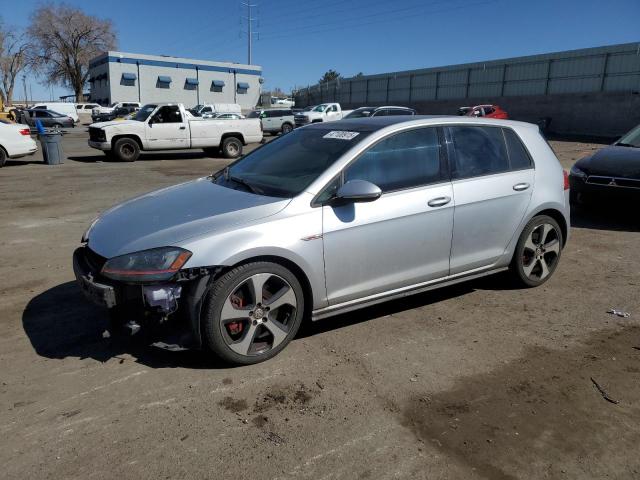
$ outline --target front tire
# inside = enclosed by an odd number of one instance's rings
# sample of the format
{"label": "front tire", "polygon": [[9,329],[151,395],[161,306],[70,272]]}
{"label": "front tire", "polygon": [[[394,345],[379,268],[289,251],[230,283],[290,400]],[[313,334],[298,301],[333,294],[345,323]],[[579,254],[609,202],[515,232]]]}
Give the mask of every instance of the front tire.
{"label": "front tire", "polygon": [[2,168],[5,164],[7,160],[7,156],[8,157],[6,153],[2,147],[0,147],[0,168]]}
{"label": "front tire", "polygon": [[291,124],[287,123],[286,123],[282,125],[281,131],[283,135],[289,133],[293,130],[293,126]]}
{"label": "front tire", "polygon": [[562,235],[562,231],[557,221],[547,215],[539,215],[530,220],[524,229],[518,241],[512,262],[511,268],[518,282],[525,287],[536,287],[546,282],[553,274],[558,264],[560,258],[564,240]]}
{"label": "front tire", "polygon": [[242,155],[243,145],[241,140],[235,137],[229,137],[224,139],[221,145],[222,153],[224,158],[231,159],[237,158]]}
{"label": "front tire", "polygon": [[202,316],[202,327],[204,344],[211,351],[226,362],[244,365],[259,363],[275,356],[294,338],[302,322],[305,308],[303,291],[300,282],[291,271],[279,264],[268,262],[254,262],[233,268],[217,280],[206,295]]}
{"label": "front tire", "polygon": [[113,154],[118,160],[126,162],[132,162],[136,161],[140,153],[140,149],[138,143],[134,140],[130,138],[121,138],[116,141],[112,148]]}

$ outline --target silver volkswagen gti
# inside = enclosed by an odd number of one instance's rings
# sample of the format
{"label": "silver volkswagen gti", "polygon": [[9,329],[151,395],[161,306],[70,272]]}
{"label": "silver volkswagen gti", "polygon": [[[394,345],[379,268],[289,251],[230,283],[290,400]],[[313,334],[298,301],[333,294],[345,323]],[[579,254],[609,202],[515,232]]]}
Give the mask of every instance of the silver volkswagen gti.
{"label": "silver volkswagen gti", "polygon": [[556,270],[569,230],[568,178],[536,125],[504,120],[452,117],[393,117],[347,120],[309,125],[268,143],[211,176],[145,194],[109,209],[92,223],[74,254],[74,269],[79,285],[88,297],[111,310],[113,320],[127,325],[130,331],[157,329],[157,325],[174,324],[189,334],[171,347],[203,348],[234,364],[250,364],[272,358],[292,340],[303,321],[320,319],[392,299],[510,269],[515,282],[527,288],[545,283]]}

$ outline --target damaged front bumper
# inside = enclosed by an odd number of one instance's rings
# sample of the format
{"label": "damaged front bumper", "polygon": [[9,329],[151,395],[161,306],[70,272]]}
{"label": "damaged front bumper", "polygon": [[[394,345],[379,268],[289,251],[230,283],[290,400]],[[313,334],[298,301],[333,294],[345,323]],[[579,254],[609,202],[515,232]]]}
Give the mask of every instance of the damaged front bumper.
{"label": "damaged front bumper", "polygon": [[84,245],[75,251],[73,257],[73,267],[77,282],[85,297],[95,304],[109,309],[111,321],[110,335],[120,329],[132,335],[142,331],[150,343],[169,350],[181,350],[201,347],[200,314],[202,301],[213,272],[207,269],[200,269],[178,275],[175,281],[152,284],[129,284],[108,279],[102,276],[100,272],[106,260]]}

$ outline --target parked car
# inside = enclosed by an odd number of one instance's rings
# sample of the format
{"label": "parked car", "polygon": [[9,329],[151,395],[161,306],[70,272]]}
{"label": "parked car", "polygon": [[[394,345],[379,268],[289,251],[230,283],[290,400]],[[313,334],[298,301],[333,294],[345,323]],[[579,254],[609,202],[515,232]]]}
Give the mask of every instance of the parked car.
{"label": "parked car", "polygon": [[189,110],[190,113],[197,117],[200,116],[204,117],[206,113],[207,114],[220,113],[232,113],[241,114],[241,108],[239,104],[219,103],[214,104],[207,104],[197,105]]}
{"label": "parked car", "polygon": [[134,106],[129,106],[127,107],[119,107],[110,112],[106,113],[99,113],[96,115],[92,115],[92,119],[94,123],[99,122],[104,122],[126,117],[132,113],[134,113],[140,109]]}
{"label": "parked car", "polygon": [[293,130],[295,124],[293,112],[289,109],[257,109],[248,114],[248,118],[259,118],[261,119],[263,131],[275,135],[279,133],[287,134]]}
{"label": "parked car", "polygon": [[31,127],[35,127],[35,121],[39,119],[44,127],[50,128],[58,130],[64,128],[72,128],[76,125],[74,121],[71,117],[53,111],[41,109],[29,109],[24,111],[24,121]]}
{"label": "parked car", "polygon": [[371,117],[399,115],[416,115],[416,111],[412,108],[397,106],[382,106],[378,107],[361,107],[354,110],[344,116],[345,119],[354,118]]}
{"label": "parked car", "polygon": [[468,114],[473,108],[474,107],[464,106],[463,107],[459,107],[457,113],[458,116],[464,116]]}
{"label": "parked car", "polygon": [[77,113],[86,113],[91,114],[93,109],[98,107],[99,109],[100,105],[96,103],[77,103],[79,104],[75,104]]}
{"label": "parked car", "polygon": [[218,121],[214,119],[195,118],[188,114],[182,104],[169,103],[145,104],[132,119],[115,122],[94,123],[89,128],[89,146],[100,150],[122,161],[136,161],[141,151],[177,149],[201,149],[208,153],[215,154],[221,150],[225,158],[236,158],[242,154],[243,145],[260,142],[263,136],[259,120],[250,119]]}
{"label": "parked car", "polygon": [[571,199],[573,203],[578,203],[598,199],[605,199],[616,200],[623,199],[636,201],[640,196],[640,124],[610,146],[603,148],[588,156],[577,161],[570,170]]}
{"label": "parked car", "polygon": [[74,123],[78,123],[79,118],[74,104],[65,102],[52,102],[48,103],[40,103],[36,104],[31,107],[32,109],[41,110],[47,110],[55,112],[59,114],[67,116],[73,119]]}
{"label": "parked car", "polygon": [[104,114],[111,113],[119,108],[140,108],[141,106],[140,102],[115,102],[108,106],[97,106],[92,109],[92,118],[94,122],[95,122],[100,114]]}
{"label": "parked car", "polygon": [[18,124],[4,120],[0,120],[0,167],[3,167],[8,159],[18,158],[34,154],[37,150],[37,145],[30,135],[30,129],[28,125]]}
{"label": "parked car", "polygon": [[297,127],[306,125],[311,123],[328,122],[339,120],[343,118],[343,113],[339,103],[325,103],[313,107],[307,111],[300,112],[294,116],[295,126]]}
{"label": "parked car", "polygon": [[136,332],[143,317],[151,334],[155,323],[170,321],[191,334],[190,348],[203,348],[234,364],[252,364],[273,357],[292,340],[303,321],[320,319],[392,299],[510,269],[515,283],[529,288],[545,283],[556,271],[569,229],[569,200],[566,174],[536,125],[500,120],[448,117],[405,117],[393,116],[309,125],[266,144],[213,175],[144,195],[109,210],[92,223],[74,254],[74,270],[78,283],[90,299],[113,310]]}
{"label": "parked car", "polygon": [[496,105],[479,105],[471,108],[465,115],[468,116],[489,118],[504,119],[509,119],[507,112],[500,107]]}

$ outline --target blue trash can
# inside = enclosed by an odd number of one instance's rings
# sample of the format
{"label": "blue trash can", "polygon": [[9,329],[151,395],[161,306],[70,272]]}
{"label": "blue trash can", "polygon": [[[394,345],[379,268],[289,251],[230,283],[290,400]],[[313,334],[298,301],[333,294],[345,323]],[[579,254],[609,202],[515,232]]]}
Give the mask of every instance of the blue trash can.
{"label": "blue trash can", "polygon": [[58,132],[46,132],[48,133],[39,134],[39,138],[41,146],[43,152],[44,162],[49,165],[55,165],[64,163],[64,154],[62,148],[62,134]]}

